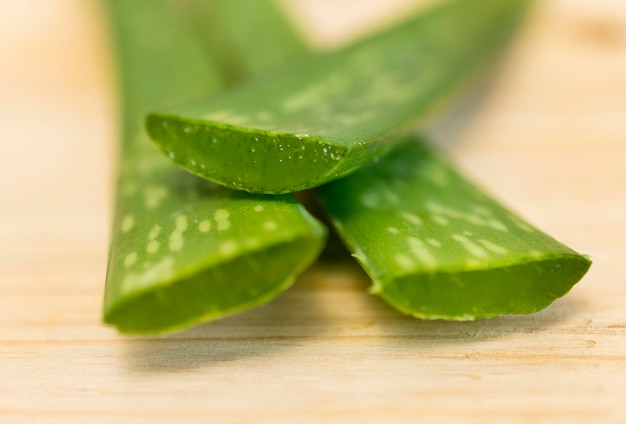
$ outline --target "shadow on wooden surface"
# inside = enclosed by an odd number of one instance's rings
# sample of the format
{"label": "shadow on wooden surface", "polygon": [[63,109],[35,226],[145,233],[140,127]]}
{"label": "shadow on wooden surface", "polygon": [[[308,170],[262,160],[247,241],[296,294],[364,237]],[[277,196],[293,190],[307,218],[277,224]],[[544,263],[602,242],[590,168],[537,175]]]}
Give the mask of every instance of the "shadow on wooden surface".
{"label": "shadow on wooden surface", "polygon": [[528,316],[509,316],[471,322],[422,321],[398,313],[380,299],[367,293],[369,279],[357,265],[345,256],[343,260],[325,261],[319,263],[303,274],[292,288],[266,306],[199,326],[168,337],[127,339],[125,349],[126,368],[132,373],[160,373],[175,372],[215,366],[225,362],[240,361],[245,362],[260,357],[270,360],[290,361],[292,355],[316,351],[320,356],[329,355],[319,348],[321,344],[337,346],[356,343],[364,348],[399,349],[409,354],[436,355],[440,348],[452,349],[456,355],[473,354],[481,350],[481,346],[495,339],[524,334],[551,331],[570,316],[582,313],[586,304],[573,296],[565,297],[544,311]]}

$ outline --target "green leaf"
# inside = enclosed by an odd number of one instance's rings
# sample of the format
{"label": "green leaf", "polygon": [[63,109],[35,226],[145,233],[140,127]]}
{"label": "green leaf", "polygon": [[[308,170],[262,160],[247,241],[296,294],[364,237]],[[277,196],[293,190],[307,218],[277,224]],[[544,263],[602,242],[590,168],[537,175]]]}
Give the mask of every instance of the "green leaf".
{"label": "green leaf", "polygon": [[420,318],[431,319],[469,320],[505,314],[524,314],[538,311],[569,291],[572,286],[582,278],[591,264],[590,260],[534,228],[493,200],[455,171],[451,165],[416,140],[404,137],[401,146],[382,160],[347,177],[316,189],[321,202],[342,239],[373,280],[371,292],[377,294],[400,311]]}
{"label": "green leaf", "polygon": [[294,62],[235,91],[177,108],[149,115],[146,124],[149,133],[160,149],[176,163],[192,173],[228,187],[252,192],[275,193],[291,192],[323,184],[353,171],[388,151],[397,139],[390,134],[428,113],[445,98],[465,83],[492,58],[515,28],[527,5],[527,0],[450,0],[396,27],[332,54]]}
{"label": "green leaf", "polygon": [[[267,302],[291,284],[296,275],[316,258],[325,240],[326,230],[290,195],[270,197],[231,191],[193,176],[175,166],[156,150],[143,131],[142,118],[148,108],[165,106],[214,92],[223,86],[206,47],[183,16],[189,11],[163,0],[108,0],[107,4],[117,45],[124,112],[116,206],[107,274],[104,310],[104,320],[125,333],[167,333],[197,323],[254,307]],[[250,22],[260,31],[272,33],[263,20]]]}

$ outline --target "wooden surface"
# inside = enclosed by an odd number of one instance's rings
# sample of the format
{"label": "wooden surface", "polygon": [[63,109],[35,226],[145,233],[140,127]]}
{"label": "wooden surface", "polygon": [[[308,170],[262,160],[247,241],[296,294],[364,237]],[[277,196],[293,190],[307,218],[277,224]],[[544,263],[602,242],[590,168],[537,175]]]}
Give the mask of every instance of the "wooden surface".
{"label": "wooden surface", "polygon": [[[246,422],[432,422],[626,422],[626,66],[626,1],[544,0],[505,64],[483,92],[435,131],[462,167],[531,221],[579,251],[590,254],[595,262],[588,276],[565,297],[537,315],[467,323],[423,322],[403,317],[364,291],[369,282],[356,267],[345,263],[323,263],[306,272],[290,290],[268,306],[163,339],[126,339],[100,323],[110,210],[115,110],[107,49],[96,7],[85,0],[1,1],[0,7],[0,423]],[[312,24],[322,13],[314,8],[333,7],[331,2],[298,1],[292,8],[310,8],[299,17],[321,41],[348,37],[368,19],[353,18],[349,27]]]}

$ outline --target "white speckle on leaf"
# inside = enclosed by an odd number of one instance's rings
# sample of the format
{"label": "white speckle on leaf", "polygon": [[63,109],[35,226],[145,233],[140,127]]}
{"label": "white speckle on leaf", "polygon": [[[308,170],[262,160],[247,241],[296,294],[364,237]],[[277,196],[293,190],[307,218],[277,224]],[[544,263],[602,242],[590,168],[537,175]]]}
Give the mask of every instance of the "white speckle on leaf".
{"label": "white speckle on leaf", "polygon": [[146,249],[148,253],[154,253],[159,250],[160,244],[159,242],[155,240],[151,240],[148,244]]}
{"label": "white speckle on leaf", "polygon": [[446,226],[449,224],[449,220],[446,218],[440,215],[433,215],[432,220],[433,218],[433,221],[440,225],[445,226]]}
{"label": "white speckle on leaf", "polygon": [[198,225],[198,228],[200,232],[205,233],[209,232],[211,228],[211,221],[207,219],[200,221]]}
{"label": "white speckle on leaf", "polygon": [[124,234],[125,233],[129,231],[133,228],[135,223],[133,215],[129,214],[128,214],[123,217],[121,225],[121,230]]}
{"label": "white speckle on leaf", "polygon": [[493,228],[500,231],[504,232],[508,232],[510,230],[502,222],[496,219],[489,219],[487,222],[488,225]]}
{"label": "white speckle on leaf", "polygon": [[178,215],[175,219],[175,227],[178,231],[182,232],[188,228],[188,219],[186,215]]}
{"label": "white speckle on leaf", "polygon": [[394,203],[395,204],[399,203],[399,199],[400,200],[398,196],[395,192],[388,188],[385,188],[384,192],[386,197],[390,203]]}
{"label": "white speckle on leaf", "polygon": [[415,237],[409,237],[408,241],[409,245],[411,251],[418,260],[424,265],[428,267],[435,267],[437,264],[437,259],[431,252],[427,245],[419,239]]}
{"label": "white speckle on leaf", "polygon": [[133,251],[133,252],[130,253],[126,255],[126,256],[124,259],[124,264],[126,268],[130,267],[131,266],[136,262],[138,257],[137,253]]}
{"label": "white speckle on leaf", "polygon": [[154,240],[159,235],[162,228],[158,225],[155,225],[150,231],[148,235],[148,239],[150,240]]}
{"label": "white speckle on leaf", "polygon": [[277,229],[277,225],[275,221],[267,221],[263,223],[263,226],[264,230],[269,231],[274,231]]}
{"label": "white speckle on leaf", "polygon": [[440,242],[437,240],[430,238],[426,240],[428,244],[429,244],[434,247],[440,248],[442,246]]}
{"label": "white speckle on leaf", "polygon": [[410,258],[407,256],[403,254],[396,254],[394,257],[396,264],[405,269],[409,269],[413,267],[414,265],[414,261]]}
{"label": "white speckle on leaf", "polygon": [[180,251],[184,244],[183,232],[188,228],[188,219],[186,215],[178,215],[175,219],[175,229],[171,234],[169,238],[169,249],[173,251]]}
{"label": "white speckle on leaf", "polygon": [[180,251],[182,248],[184,244],[184,240],[182,234],[182,233],[175,231],[170,235],[169,242],[169,249],[172,251]]}
{"label": "white speckle on leaf", "polygon": [[171,257],[167,257],[154,264],[144,270],[143,272],[139,273],[130,272],[126,274],[121,285],[125,288],[130,288],[135,289],[139,286],[142,286],[146,284],[152,284],[155,279],[165,280],[171,277],[174,273],[174,259]]}
{"label": "white speckle on leaf", "polygon": [[260,204],[256,204],[258,205],[255,205],[254,210],[256,212],[262,212],[264,210],[264,206]]}
{"label": "white speckle on leaf", "polygon": [[225,231],[229,229],[231,225],[230,220],[230,214],[227,210],[223,209],[218,209],[214,214],[214,219],[217,224],[217,231]]}
{"label": "white speckle on leaf", "polygon": [[148,209],[151,209],[158,206],[167,195],[169,191],[165,187],[161,186],[147,186],[143,192],[144,196],[145,204]]}
{"label": "white speckle on leaf", "polygon": [[399,232],[398,228],[390,226],[390,227],[387,228],[387,231],[390,233],[395,235],[399,233]]}
{"label": "white speckle on leaf", "polygon": [[410,212],[402,212],[401,214],[402,218],[409,222],[410,223],[419,226],[423,225],[423,220],[418,216]]}
{"label": "white speckle on leaf", "polygon": [[495,243],[488,240],[483,239],[479,239],[478,242],[490,251],[497,254],[501,254],[503,255],[509,253],[509,250]]}
{"label": "white speckle on leaf", "polygon": [[229,255],[233,253],[237,250],[238,246],[236,242],[232,240],[229,240],[222,242],[219,247],[219,250],[221,254],[225,255]]}
{"label": "white speckle on leaf", "polygon": [[482,226],[487,225],[487,222],[480,215],[466,212],[447,207],[435,202],[430,202],[427,206],[429,210],[430,210],[440,216],[445,217],[464,220],[471,223],[475,225]]}
{"label": "white speckle on leaf", "polygon": [[372,191],[370,191],[362,194],[360,198],[362,204],[366,207],[371,209],[375,209],[378,207],[379,203],[379,199],[377,195],[377,194]]}
{"label": "white speckle on leaf", "polygon": [[458,242],[471,254],[476,257],[485,258],[489,256],[486,250],[463,235],[459,234],[455,234],[451,237]]}

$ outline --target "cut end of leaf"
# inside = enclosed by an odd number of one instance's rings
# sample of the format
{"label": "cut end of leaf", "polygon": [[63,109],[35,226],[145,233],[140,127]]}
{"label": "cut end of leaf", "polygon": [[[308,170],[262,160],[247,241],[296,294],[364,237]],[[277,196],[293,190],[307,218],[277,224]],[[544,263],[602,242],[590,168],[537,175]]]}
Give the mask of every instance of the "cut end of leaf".
{"label": "cut end of leaf", "polygon": [[305,269],[318,257],[326,237],[304,237],[297,240],[278,244],[263,250],[237,257],[230,261],[220,265],[210,267],[188,277],[158,285],[151,286],[149,290],[137,293],[132,293],[106,308],[104,315],[104,322],[114,326],[122,333],[131,334],[166,334],[181,330],[193,325],[221,318],[225,316],[251,309],[269,302],[292,284],[298,274]]}
{"label": "cut end of leaf", "polygon": [[339,162],[347,154],[347,149],[319,137],[311,137],[307,134],[297,134],[263,131],[208,121],[194,121],[187,118],[157,114],[152,114],[147,116],[146,125],[148,133],[159,148],[174,162],[191,173],[229,188],[254,193],[279,194],[299,191],[314,187],[326,181],[328,176],[335,173]]}
{"label": "cut end of leaf", "polygon": [[572,254],[546,258],[536,258],[523,263],[482,269],[478,268],[460,272],[445,272],[409,274],[376,286],[375,293],[403,313],[422,319],[437,319],[467,321],[509,314],[530,314],[545,308],[558,298],[563,296],[586,274],[592,262],[584,256]]}
{"label": "cut end of leaf", "polygon": [[406,142],[393,152],[367,168],[316,190],[339,235],[375,283],[370,290],[404,313],[426,319],[470,320],[508,314],[528,314],[542,309],[569,291],[589,269],[590,260],[533,227],[491,198],[457,172],[443,158],[415,139],[407,138]]}

